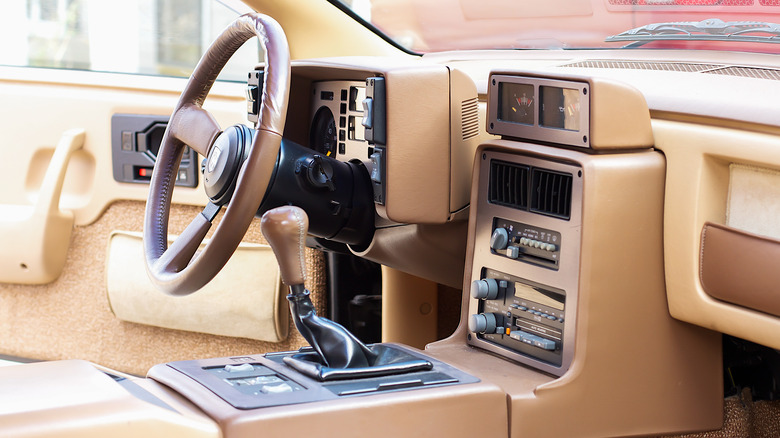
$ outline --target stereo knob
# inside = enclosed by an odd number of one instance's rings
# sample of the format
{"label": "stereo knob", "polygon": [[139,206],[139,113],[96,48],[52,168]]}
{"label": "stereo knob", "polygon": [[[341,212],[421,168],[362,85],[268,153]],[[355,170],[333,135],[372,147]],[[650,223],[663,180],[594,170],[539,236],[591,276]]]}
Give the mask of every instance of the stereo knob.
{"label": "stereo knob", "polygon": [[492,313],[482,313],[478,314],[472,314],[469,320],[468,326],[470,331],[476,333],[486,333],[491,334],[496,333],[497,324],[495,315]]}
{"label": "stereo knob", "polygon": [[506,229],[502,227],[499,227],[494,230],[491,236],[490,241],[490,246],[492,249],[497,251],[505,249],[508,243],[508,233]]}
{"label": "stereo knob", "polygon": [[473,281],[471,287],[471,296],[475,299],[485,299],[492,300],[498,298],[498,284],[495,279],[490,278],[486,279],[477,280]]}

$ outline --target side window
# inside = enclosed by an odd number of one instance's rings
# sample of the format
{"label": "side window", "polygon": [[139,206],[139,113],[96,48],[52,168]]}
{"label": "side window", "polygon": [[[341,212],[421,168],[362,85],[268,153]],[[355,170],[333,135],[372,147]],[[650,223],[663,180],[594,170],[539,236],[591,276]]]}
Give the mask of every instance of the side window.
{"label": "side window", "polygon": [[[213,39],[240,14],[251,10],[236,0],[124,0],[120,2],[100,0],[12,0],[4,2],[0,18],[0,40],[5,41],[0,52],[0,64],[7,65],[183,77],[188,76]],[[252,69],[262,55],[259,44],[255,38],[243,45],[223,70],[219,79],[241,81],[246,80],[246,71]]]}

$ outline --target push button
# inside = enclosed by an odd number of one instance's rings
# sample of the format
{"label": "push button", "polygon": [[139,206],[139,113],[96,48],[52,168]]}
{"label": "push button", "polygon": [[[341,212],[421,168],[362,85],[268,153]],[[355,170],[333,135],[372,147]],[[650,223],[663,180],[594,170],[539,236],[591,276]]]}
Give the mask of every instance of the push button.
{"label": "push button", "polygon": [[229,364],[224,367],[225,371],[230,372],[228,373],[250,372],[254,370],[253,364],[245,363],[244,364],[236,365]]}
{"label": "push button", "polygon": [[273,385],[265,385],[260,388],[260,392],[267,394],[275,394],[291,392],[294,390],[289,384],[285,383]]}

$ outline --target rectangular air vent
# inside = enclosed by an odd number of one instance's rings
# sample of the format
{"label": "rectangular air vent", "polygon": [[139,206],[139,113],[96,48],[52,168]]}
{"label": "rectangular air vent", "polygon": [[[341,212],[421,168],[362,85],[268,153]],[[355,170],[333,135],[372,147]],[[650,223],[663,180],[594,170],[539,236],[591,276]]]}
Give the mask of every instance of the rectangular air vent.
{"label": "rectangular air vent", "polygon": [[531,186],[531,202],[530,211],[561,218],[569,220],[570,216],[572,191],[572,176],[569,174],[554,172],[549,170],[533,168],[531,177],[532,181]]}
{"label": "rectangular air vent", "polygon": [[490,167],[489,196],[488,199],[490,203],[501,205],[524,210],[528,208],[528,187],[529,167],[502,161],[492,160]]}

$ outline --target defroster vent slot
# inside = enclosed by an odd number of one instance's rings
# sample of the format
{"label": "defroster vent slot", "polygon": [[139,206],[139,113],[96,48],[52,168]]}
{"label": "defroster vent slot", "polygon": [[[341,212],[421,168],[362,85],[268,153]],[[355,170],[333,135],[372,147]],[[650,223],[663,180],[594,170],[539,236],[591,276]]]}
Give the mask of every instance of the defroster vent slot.
{"label": "defroster vent slot", "polygon": [[549,170],[533,168],[531,177],[532,181],[531,186],[531,211],[542,214],[565,219],[570,219],[572,191],[572,177],[570,174],[555,172]]}
{"label": "defroster vent slot", "polygon": [[528,207],[528,185],[529,167],[492,159],[490,169],[489,196],[489,202],[495,204],[526,210]]}

